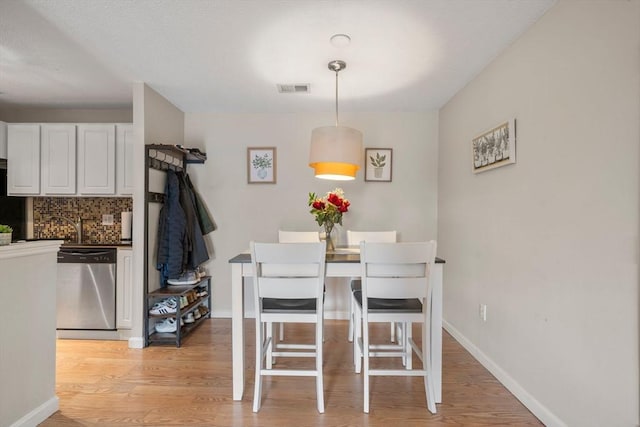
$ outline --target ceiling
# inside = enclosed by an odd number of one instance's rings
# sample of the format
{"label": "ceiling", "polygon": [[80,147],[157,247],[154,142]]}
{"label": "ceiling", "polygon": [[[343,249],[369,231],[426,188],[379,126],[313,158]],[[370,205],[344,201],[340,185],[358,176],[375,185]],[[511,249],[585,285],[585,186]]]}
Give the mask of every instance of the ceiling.
{"label": "ceiling", "polygon": [[[339,73],[340,111],[420,111],[439,108],[550,8],[556,0],[149,0],[1,0],[0,5],[0,105],[69,108],[130,108],[132,104],[132,82],[143,81],[185,112],[309,112],[333,110],[335,99],[335,74],[326,67],[334,59],[346,60],[347,68]],[[310,93],[279,94],[276,84],[310,84]],[[346,47],[334,47],[329,40],[333,34],[348,33],[352,42]]]}

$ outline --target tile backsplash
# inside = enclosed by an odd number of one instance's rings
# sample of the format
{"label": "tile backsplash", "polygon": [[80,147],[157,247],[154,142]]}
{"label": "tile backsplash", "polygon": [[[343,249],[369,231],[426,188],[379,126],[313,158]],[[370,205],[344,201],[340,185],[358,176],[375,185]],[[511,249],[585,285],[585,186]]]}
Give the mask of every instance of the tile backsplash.
{"label": "tile backsplash", "polygon": [[[82,227],[83,243],[119,243],[121,239],[121,211],[132,211],[132,198],[116,198],[98,197],[94,198],[82,197],[33,197],[33,225],[34,237],[39,239],[60,238],[70,242],[75,242],[77,238],[74,226],[68,222],[57,217],[67,218],[75,223],[78,218],[82,218]],[[113,215],[113,225],[102,225],[103,214]]]}

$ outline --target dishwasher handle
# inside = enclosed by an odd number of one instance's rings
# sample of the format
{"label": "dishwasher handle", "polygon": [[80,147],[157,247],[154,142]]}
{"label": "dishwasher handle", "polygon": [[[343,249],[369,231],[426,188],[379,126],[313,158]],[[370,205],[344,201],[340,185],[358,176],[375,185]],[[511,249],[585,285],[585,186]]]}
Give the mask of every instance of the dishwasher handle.
{"label": "dishwasher handle", "polygon": [[82,250],[74,249],[60,249],[57,256],[58,263],[107,263],[109,264],[116,263],[116,250],[114,249],[97,250],[93,249]]}

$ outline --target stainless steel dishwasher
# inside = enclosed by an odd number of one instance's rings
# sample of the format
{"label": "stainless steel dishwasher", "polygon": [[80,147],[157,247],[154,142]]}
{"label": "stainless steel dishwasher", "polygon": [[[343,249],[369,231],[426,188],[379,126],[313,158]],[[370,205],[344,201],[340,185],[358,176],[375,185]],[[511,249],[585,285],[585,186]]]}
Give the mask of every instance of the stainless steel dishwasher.
{"label": "stainless steel dishwasher", "polygon": [[57,286],[57,330],[116,330],[116,260],[117,248],[66,248],[62,247],[58,253]]}

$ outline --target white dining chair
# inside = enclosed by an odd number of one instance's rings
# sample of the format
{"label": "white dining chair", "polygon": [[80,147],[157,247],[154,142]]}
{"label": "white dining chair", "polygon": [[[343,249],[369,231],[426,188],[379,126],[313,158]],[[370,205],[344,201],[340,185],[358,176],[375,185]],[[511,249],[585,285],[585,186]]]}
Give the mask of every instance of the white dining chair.
{"label": "white dining chair", "polygon": [[[316,376],[317,409],[320,413],[324,413],[323,382],[322,366],[323,362],[323,291],[325,275],[326,242],[308,243],[262,243],[250,242],[253,273],[254,297],[256,317],[256,361],[253,411],[258,412],[261,405],[262,377],[275,375],[294,376]],[[273,322],[288,323],[315,323],[315,339],[313,344],[279,344],[277,349],[273,341]],[[269,354],[280,357],[315,357],[315,369],[273,369]]]}
{"label": "white dining chair", "polygon": [[[320,242],[320,235],[318,231],[296,231],[278,230],[278,243],[291,243],[314,242]],[[279,328],[279,340],[282,341],[284,340],[284,325],[280,323]]]}
{"label": "white dining chair", "polygon": [[[397,233],[395,230],[391,231],[359,231],[347,230],[347,243],[349,247],[359,246],[360,242],[364,241],[371,242],[397,242]],[[353,341],[354,335],[354,308],[355,302],[353,292],[359,292],[361,287],[361,282],[359,277],[357,278],[352,278],[350,285],[351,295],[349,307],[349,318],[348,341]],[[395,342],[395,323],[392,322],[390,327],[391,333],[391,341]]]}
{"label": "white dining chair", "polygon": [[[357,299],[356,314],[362,319],[362,328],[361,335],[356,334],[358,344],[357,348],[362,354],[364,377],[364,412],[369,413],[370,376],[423,376],[428,411],[436,414],[435,395],[431,366],[431,338],[430,334],[432,287],[429,279],[435,261],[436,241],[412,243],[371,243],[363,241],[360,246],[362,289]],[[372,342],[369,323],[393,321],[408,325],[402,338],[405,343],[390,350],[389,345],[380,345]],[[370,357],[400,357],[404,360],[410,360],[414,352],[422,362],[421,369],[412,369],[411,363],[406,363],[403,369],[372,369],[370,365]],[[411,331],[413,322],[422,324],[421,347],[415,343]]]}

